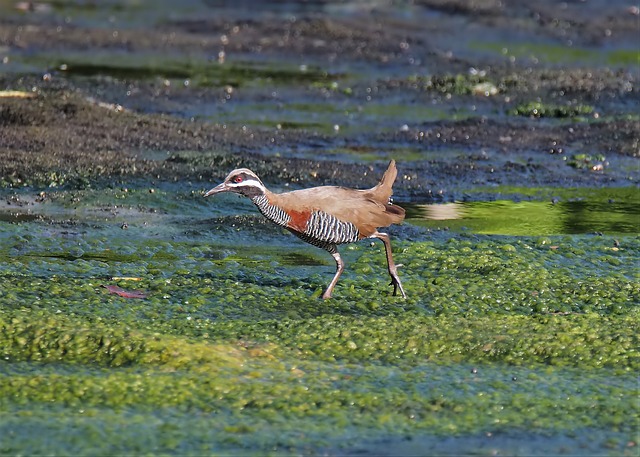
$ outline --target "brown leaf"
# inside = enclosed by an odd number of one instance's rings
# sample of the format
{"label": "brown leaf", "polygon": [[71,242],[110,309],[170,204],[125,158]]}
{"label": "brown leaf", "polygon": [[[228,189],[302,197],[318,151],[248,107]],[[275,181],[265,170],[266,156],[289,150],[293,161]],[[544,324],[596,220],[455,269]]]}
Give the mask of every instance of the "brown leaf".
{"label": "brown leaf", "polygon": [[127,291],[117,286],[113,285],[102,285],[112,294],[116,294],[122,297],[127,298],[138,298],[142,299],[148,297],[145,293],[138,291]]}

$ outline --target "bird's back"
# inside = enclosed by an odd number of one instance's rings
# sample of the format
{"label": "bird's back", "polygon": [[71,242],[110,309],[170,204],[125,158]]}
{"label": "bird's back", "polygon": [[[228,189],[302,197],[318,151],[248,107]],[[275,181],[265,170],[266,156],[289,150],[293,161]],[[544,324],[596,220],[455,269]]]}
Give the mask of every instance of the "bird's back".
{"label": "bird's back", "polygon": [[308,221],[313,213],[321,212],[331,215],[339,221],[355,225],[361,238],[367,237],[375,233],[378,227],[384,227],[403,221],[405,213],[403,208],[389,203],[389,199],[392,193],[392,186],[397,174],[393,160],[378,185],[370,189],[360,190],[334,186],[324,186],[278,194],[269,193],[268,198],[270,203],[279,206],[291,216],[290,228],[303,232],[307,227]]}

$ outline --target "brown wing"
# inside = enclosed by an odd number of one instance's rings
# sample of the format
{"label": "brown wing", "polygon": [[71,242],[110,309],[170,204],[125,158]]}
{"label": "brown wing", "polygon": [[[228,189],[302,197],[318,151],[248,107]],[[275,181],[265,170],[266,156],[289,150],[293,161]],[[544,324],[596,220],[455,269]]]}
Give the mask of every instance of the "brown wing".
{"label": "brown wing", "polygon": [[384,227],[403,221],[405,213],[403,208],[388,203],[391,193],[391,188],[397,173],[394,162],[392,161],[379,184],[372,189],[362,190],[349,189],[342,187],[326,186],[294,191],[281,194],[271,194],[269,197],[272,202],[287,211],[309,214],[315,211],[322,211],[332,215],[342,221],[353,223],[358,229],[362,237],[367,237],[374,233],[378,227]]}

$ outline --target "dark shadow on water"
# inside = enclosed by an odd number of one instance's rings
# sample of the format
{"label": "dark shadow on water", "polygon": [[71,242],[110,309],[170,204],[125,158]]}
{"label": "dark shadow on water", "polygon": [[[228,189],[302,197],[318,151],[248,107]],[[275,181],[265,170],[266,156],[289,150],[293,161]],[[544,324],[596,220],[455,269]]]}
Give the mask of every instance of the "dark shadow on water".
{"label": "dark shadow on water", "polygon": [[11,212],[0,212],[0,222],[18,223],[25,222],[29,222],[43,219],[43,215],[25,213]]}

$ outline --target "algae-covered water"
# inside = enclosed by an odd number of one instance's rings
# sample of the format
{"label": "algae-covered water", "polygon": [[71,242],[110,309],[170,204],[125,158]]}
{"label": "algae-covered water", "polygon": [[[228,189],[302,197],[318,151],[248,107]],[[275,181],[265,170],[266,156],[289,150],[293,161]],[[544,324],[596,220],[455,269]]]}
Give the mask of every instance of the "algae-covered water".
{"label": "algae-covered water", "polygon": [[[0,455],[638,455],[640,420],[639,383],[640,228],[637,9],[622,0],[580,2],[354,1],[293,2],[150,1],[120,2],[0,2]],[[251,167],[274,192],[325,184],[363,188],[374,185],[391,157],[399,163],[393,201],[407,209],[405,224],[388,228],[407,299],[392,296],[381,242],[367,240],[340,248],[347,267],[330,300],[319,299],[336,268],[331,256],[265,221],[250,202],[235,195],[201,196],[235,167]]]}
{"label": "algae-covered water", "polygon": [[[409,224],[394,230],[394,246],[408,298],[391,297],[381,245],[363,242],[343,249],[348,268],[330,301],[318,299],[334,268],[329,255],[266,223],[248,203],[235,196],[205,201],[199,191],[176,192],[174,186],[152,188],[51,191],[30,202],[28,193],[11,191],[8,200],[23,204],[0,221],[0,311],[2,360],[0,371],[2,453],[11,454],[75,454],[164,453],[192,454],[381,453],[388,455],[467,453],[553,454],[576,448],[587,454],[634,454],[638,419],[638,236],[627,232],[593,234],[591,227],[578,234],[482,235],[480,230],[445,230]],[[127,291],[142,291],[147,298],[123,298],[105,288],[116,285]],[[512,225],[507,218],[501,229],[507,233]]]}

